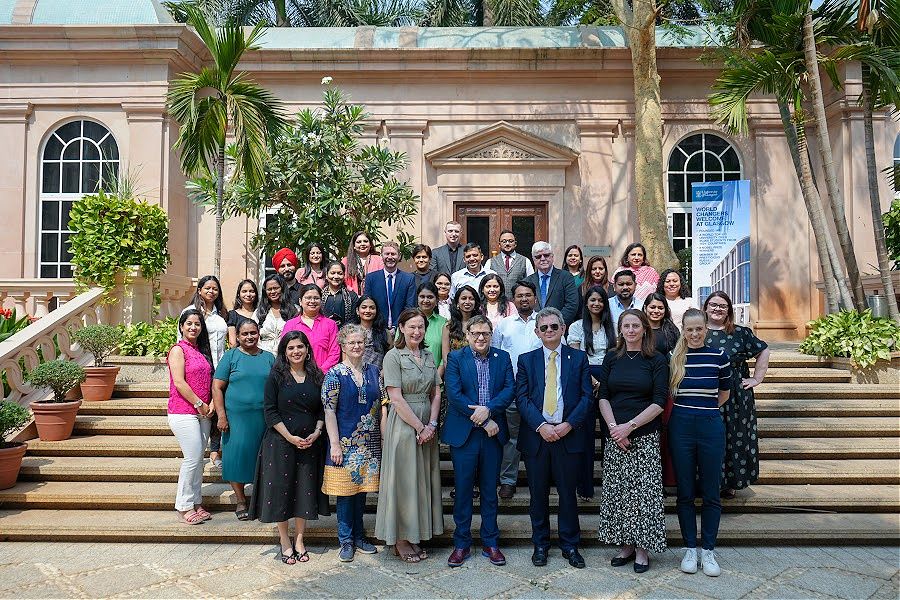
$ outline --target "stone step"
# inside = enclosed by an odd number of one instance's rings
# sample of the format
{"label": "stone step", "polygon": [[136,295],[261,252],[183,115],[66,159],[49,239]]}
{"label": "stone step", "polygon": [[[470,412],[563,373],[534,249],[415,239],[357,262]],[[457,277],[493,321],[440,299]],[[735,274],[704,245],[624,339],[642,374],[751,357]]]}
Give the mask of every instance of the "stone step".
{"label": "stone step", "polygon": [[[831,367],[831,358],[821,358],[817,356],[803,354],[797,351],[784,351],[774,350],[770,352],[769,363],[770,368],[786,368]],[[750,359],[748,362],[752,369],[755,365],[755,359]]]}
{"label": "stone step", "polygon": [[[152,482],[106,482],[26,481],[6,490],[0,490],[0,509],[26,508],[31,509],[39,508],[54,509],[163,510],[172,507],[175,491],[173,484]],[[900,512],[900,485],[859,486],[829,485],[755,485],[739,493],[735,499],[723,502],[723,510],[734,512],[828,511],[833,512]],[[229,484],[211,483],[203,485],[203,503],[208,509],[226,511],[233,507],[233,493]],[[513,499],[500,501],[501,511],[528,511],[528,491],[520,490]],[[442,498],[445,511],[452,512],[453,503],[448,486],[442,489]],[[601,504],[597,501],[582,505],[583,512],[598,512]],[[377,502],[377,494],[369,494],[368,507],[373,510]],[[674,511],[674,498],[668,497],[666,501],[667,510]],[[550,498],[551,507],[557,507],[557,498],[554,492]]]}
{"label": "stone step", "polygon": [[[276,537],[274,525],[255,522],[239,522],[230,514],[216,514],[212,520],[197,526],[186,526],[180,523],[172,510],[148,511],[119,511],[111,520],[111,512],[103,510],[0,510],[0,541],[134,542],[205,543],[237,543],[272,544]],[[900,517],[896,514],[835,513],[757,514],[726,514],[722,515],[718,537],[719,545],[779,545],[790,539],[790,544],[896,544],[900,539]],[[500,515],[501,542],[505,545],[530,544],[531,529],[528,515]],[[305,537],[308,542],[336,544],[336,528],[334,515],[307,522]],[[583,544],[597,545],[596,517],[580,518]],[[452,545],[452,516],[444,515],[445,532],[428,543],[429,547],[447,547]],[[676,548],[681,542],[676,515],[666,515],[668,543]],[[374,532],[374,515],[366,514],[363,522],[368,532]],[[478,537],[480,518],[475,514],[472,525],[473,536]],[[550,564],[565,564],[554,548]],[[550,517],[552,533],[558,531],[556,515]],[[434,564],[443,564],[446,556],[438,554]]]}
{"label": "stone step", "polygon": [[[181,462],[180,458],[156,458],[89,456],[69,456],[51,457],[25,456],[19,478],[24,481],[123,482],[176,482]],[[900,464],[895,460],[881,459],[843,460],[763,460],[760,466],[760,484],[900,484]],[[211,483],[221,481],[221,470],[207,463],[203,481]],[[453,477],[451,462],[445,460],[441,462],[442,478],[446,485],[451,484]],[[597,461],[595,468],[595,480],[598,485],[602,479],[602,461]],[[519,475],[519,485],[526,485],[526,473],[524,465],[520,464]]]}
{"label": "stone step", "polygon": [[[875,437],[900,435],[900,420],[893,417],[854,417],[850,418],[836,417],[767,417],[759,419],[758,428],[760,437]],[[147,435],[172,436],[166,416],[97,415],[77,415],[73,435]]]}
{"label": "stone step", "polygon": [[[841,438],[796,437],[792,438],[763,438],[759,440],[760,457],[764,460],[773,459],[900,459],[900,444],[895,438],[879,437]],[[181,451],[174,436],[155,435],[151,436],[137,435],[126,436],[106,435],[74,436],[67,440],[52,442],[33,440],[28,442],[28,456],[122,456],[147,457],[181,457]]]}
{"label": "stone step", "polygon": [[795,382],[826,383],[845,383],[851,381],[851,373],[848,371],[823,367],[804,367],[800,368],[786,367],[773,367],[771,366],[767,371],[764,379],[764,383],[791,383]]}
{"label": "stone step", "polygon": [[[900,417],[900,403],[899,399],[879,398],[857,399],[833,398],[756,398],[757,416],[789,417],[822,416],[844,417],[867,416]],[[122,397],[100,402],[83,402],[78,415],[93,416],[166,416],[167,398]]]}

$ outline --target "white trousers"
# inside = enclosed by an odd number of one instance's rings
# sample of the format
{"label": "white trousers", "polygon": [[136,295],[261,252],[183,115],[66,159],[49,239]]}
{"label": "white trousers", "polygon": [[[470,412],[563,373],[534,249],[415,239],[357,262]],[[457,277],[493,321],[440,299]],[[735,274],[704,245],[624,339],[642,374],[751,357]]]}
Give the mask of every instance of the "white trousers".
{"label": "white trousers", "polygon": [[180,446],[184,457],[180,470],[175,505],[176,510],[181,511],[193,510],[195,506],[201,504],[202,498],[201,490],[204,466],[204,454],[211,427],[211,419],[201,418],[197,415],[181,414],[168,414],[168,423]]}

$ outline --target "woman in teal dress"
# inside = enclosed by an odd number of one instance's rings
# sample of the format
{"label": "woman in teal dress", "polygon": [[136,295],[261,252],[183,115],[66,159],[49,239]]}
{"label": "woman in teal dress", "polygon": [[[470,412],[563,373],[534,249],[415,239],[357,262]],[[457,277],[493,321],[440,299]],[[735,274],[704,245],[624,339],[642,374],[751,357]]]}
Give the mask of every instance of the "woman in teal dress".
{"label": "woman in teal dress", "polygon": [[235,514],[239,520],[250,520],[244,484],[253,482],[259,449],[266,427],[263,408],[265,384],[276,358],[270,353],[259,348],[259,325],[250,319],[241,322],[238,327],[238,347],[228,350],[220,360],[215,372],[212,392],[218,418],[218,429],[223,432],[222,441],[223,455],[222,478],[231,484],[237,500]]}

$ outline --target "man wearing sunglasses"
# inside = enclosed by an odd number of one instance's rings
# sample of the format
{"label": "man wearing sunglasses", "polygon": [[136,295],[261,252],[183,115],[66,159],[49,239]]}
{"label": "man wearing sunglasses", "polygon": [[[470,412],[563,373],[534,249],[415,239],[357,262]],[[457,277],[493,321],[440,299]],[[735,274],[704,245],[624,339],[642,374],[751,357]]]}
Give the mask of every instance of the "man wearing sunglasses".
{"label": "man wearing sunglasses", "polygon": [[514,398],[514,381],[509,353],[491,346],[492,324],[485,316],[475,315],[465,324],[468,346],[449,353],[444,385],[448,400],[446,419],[441,432],[441,440],[449,445],[453,467],[455,488],[454,507],[454,550],[448,560],[449,567],[460,567],[471,555],[471,524],[473,512],[473,489],[477,474],[481,497],[480,501],[482,554],[495,566],[506,565],[506,560],[499,548],[499,530],[497,524],[498,500],[496,482],[499,476],[504,445],[508,438],[506,411]]}
{"label": "man wearing sunglasses", "polygon": [[551,245],[545,241],[536,241],[532,247],[532,254],[536,271],[525,279],[534,284],[538,293],[537,304],[539,309],[550,307],[556,308],[562,313],[564,321],[567,325],[575,321],[578,316],[579,300],[578,288],[573,277],[568,271],[555,268],[553,264],[554,256]]}
{"label": "man wearing sunglasses", "polygon": [[530,512],[534,550],[532,561],[535,566],[547,565],[550,540],[549,494],[551,485],[555,483],[559,499],[559,536],[562,555],[575,568],[584,568],[585,561],[578,551],[580,538],[576,485],[581,455],[589,450],[586,436],[572,434],[573,430],[592,425],[587,423],[588,407],[593,398],[586,353],[569,347],[561,342],[566,328],[560,310],[548,306],[537,313],[535,331],[543,347],[519,356],[516,378],[516,402],[522,421],[518,436],[518,445],[525,462],[530,494]]}

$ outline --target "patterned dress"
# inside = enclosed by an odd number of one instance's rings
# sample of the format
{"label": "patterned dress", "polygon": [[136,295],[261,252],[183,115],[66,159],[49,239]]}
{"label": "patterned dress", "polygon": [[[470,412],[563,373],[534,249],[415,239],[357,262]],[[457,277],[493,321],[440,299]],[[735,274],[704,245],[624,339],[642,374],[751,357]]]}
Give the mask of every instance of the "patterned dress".
{"label": "patterned dress", "polygon": [[387,400],[385,388],[380,384],[380,370],[370,362],[363,365],[364,382],[361,389],[354,380],[350,368],[342,362],[328,370],[322,388],[322,401],[324,409],[335,411],[343,456],[342,465],[334,465],[329,452],[325,452],[325,472],[322,490],[326,494],[338,496],[350,496],[363,492],[377,492],[379,487],[381,455],[381,443],[379,421],[382,402]]}
{"label": "patterned dress", "polygon": [[755,399],[753,389],[742,389],[741,380],[750,376],[748,360],[759,355],[767,347],[766,343],[755,336],[750,328],[736,326],[734,331],[730,334],[723,330],[709,330],[705,342],[706,346],[724,351],[731,358],[731,397],[721,408],[725,423],[726,437],[726,445],[722,489],[743,489],[756,482],[759,474],[759,463],[757,422],[755,410]]}
{"label": "patterned dress", "polygon": [[660,275],[652,266],[644,265],[636,269],[631,267],[623,267],[621,266],[614,271],[613,276],[610,281],[614,284],[616,274],[627,269],[632,271],[635,275],[636,283],[636,288],[633,294],[633,298],[640,299],[641,304],[645,298],[656,291]]}

